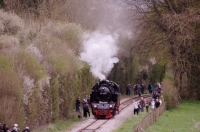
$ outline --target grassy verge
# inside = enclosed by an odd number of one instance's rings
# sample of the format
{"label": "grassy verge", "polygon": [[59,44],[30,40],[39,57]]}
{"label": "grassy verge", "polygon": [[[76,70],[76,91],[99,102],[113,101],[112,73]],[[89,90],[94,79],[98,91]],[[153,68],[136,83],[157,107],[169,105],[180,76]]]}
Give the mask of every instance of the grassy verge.
{"label": "grassy verge", "polygon": [[117,129],[112,132],[133,132],[133,126],[135,125],[147,115],[147,112],[141,112],[137,115],[133,115],[131,119],[124,122],[122,126],[121,126]]}
{"label": "grassy verge", "polygon": [[185,101],[180,104],[179,108],[171,110],[169,110],[163,113],[163,114],[153,125],[148,128],[145,132],[199,132],[200,130],[200,111],[199,113],[200,105],[200,101],[195,102],[191,101]]}
{"label": "grassy verge", "polygon": [[36,130],[32,131],[35,132],[63,132],[69,130],[71,127],[72,129],[74,125],[82,120],[83,119],[79,119],[78,118],[74,119],[69,119],[65,121],[59,121],[53,124],[51,124],[41,127]]}

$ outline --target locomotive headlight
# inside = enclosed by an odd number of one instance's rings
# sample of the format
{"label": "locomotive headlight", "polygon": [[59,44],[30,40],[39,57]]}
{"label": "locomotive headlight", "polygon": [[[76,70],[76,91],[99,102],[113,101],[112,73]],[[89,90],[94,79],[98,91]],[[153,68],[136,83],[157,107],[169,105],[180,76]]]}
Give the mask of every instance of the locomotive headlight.
{"label": "locomotive headlight", "polygon": [[95,103],[94,108],[97,108],[97,105]]}
{"label": "locomotive headlight", "polygon": [[110,108],[112,108],[112,105],[110,103]]}

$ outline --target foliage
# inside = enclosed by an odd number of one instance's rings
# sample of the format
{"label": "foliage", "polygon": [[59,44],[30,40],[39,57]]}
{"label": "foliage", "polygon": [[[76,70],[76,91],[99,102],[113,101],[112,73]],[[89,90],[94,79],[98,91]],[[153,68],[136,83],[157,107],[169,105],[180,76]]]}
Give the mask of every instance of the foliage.
{"label": "foliage", "polygon": [[4,8],[5,6],[4,0],[0,0],[0,8]]}
{"label": "foliage", "polygon": [[[14,121],[12,120],[20,121],[18,120],[19,118],[17,117],[21,116],[20,113],[20,105],[18,105],[18,104],[20,100],[21,88],[22,88],[20,80],[17,76],[17,74],[13,71],[13,67],[14,65],[12,60],[5,56],[0,56],[0,76],[1,74],[0,81],[0,105],[1,103],[0,112],[0,120],[2,120],[6,122],[11,123]],[[12,110],[14,109],[15,111]],[[8,117],[9,114],[9,119]]]}
{"label": "foliage", "polygon": [[58,120],[59,120],[59,110],[60,112],[59,107],[59,86],[58,81],[55,77],[52,77],[51,81],[50,79],[50,85],[52,90],[51,93],[52,97],[51,95],[52,99],[52,104],[53,116],[53,120],[54,122]]}
{"label": "foliage", "polygon": [[36,80],[36,82],[41,79],[46,75],[46,71],[43,70],[43,66],[38,63],[40,62],[38,62],[36,57],[32,55],[27,54],[25,53],[21,59],[22,60],[23,60],[21,64],[21,65],[24,66],[24,69],[29,72],[27,73],[31,76],[30,77],[34,79],[35,82]]}
{"label": "foliage", "polygon": [[[0,101],[2,105],[0,109],[0,120],[4,122],[10,126],[17,122],[23,128],[25,124],[33,129],[36,127],[63,119],[76,118],[76,114],[70,112],[74,110],[74,105],[75,99],[79,96],[83,97],[91,92],[90,89],[94,84],[96,80],[92,76],[87,65],[82,64],[79,59],[78,53],[82,39],[82,29],[80,25],[72,23],[53,21],[50,20],[41,24],[38,21],[23,19],[13,13],[10,13],[0,10],[0,28],[0,39],[0,72],[1,76],[0,80],[1,86]],[[18,1],[15,1],[10,5],[5,6],[9,11],[9,6]],[[7,4],[13,0],[8,0]]]}
{"label": "foliage", "polygon": [[155,63],[157,64],[153,65],[152,70],[150,74],[150,81],[153,85],[154,84],[157,82],[162,82],[165,74],[166,66],[164,65],[160,65],[159,63]]}
{"label": "foliage", "polygon": [[62,54],[57,54],[56,57],[53,53],[50,57],[49,55],[49,63],[52,64],[52,70],[57,74],[65,74],[70,71],[67,70],[69,69],[69,65],[67,61],[62,61],[67,59],[65,58],[66,56]]}
{"label": "foliage", "polygon": [[0,27],[1,25],[0,32],[1,36],[2,34],[11,35],[15,35],[24,27],[24,23],[22,19],[18,16],[14,14],[6,12],[5,12],[2,10],[0,10]]}
{"label": "foliage", "polygon": [[162,85],[163,89],[163,95],[166,102],[166,105],[167,109],[170,109],[178,107],[180,99],[180,95],[178,94],[177,89],[178,88],[174,87],[173,82],[171,79],[165,78],[162,83],[163,87]]}

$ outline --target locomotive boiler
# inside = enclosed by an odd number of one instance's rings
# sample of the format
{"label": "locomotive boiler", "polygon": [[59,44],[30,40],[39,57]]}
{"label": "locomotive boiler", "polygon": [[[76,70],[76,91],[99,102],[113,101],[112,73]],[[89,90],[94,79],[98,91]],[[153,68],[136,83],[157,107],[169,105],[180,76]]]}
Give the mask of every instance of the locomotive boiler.
{"label": "locomotive boiler", "polygon": [[92,110],[92,114],[96,117],[94,118],[111,118],[115,116],[116,112],[119,112],[120,100],[120,90],[118,84],[115,83],[115,82],[108,80],[101,80],[93,86],[92,91],[90,95],[90,105]]}

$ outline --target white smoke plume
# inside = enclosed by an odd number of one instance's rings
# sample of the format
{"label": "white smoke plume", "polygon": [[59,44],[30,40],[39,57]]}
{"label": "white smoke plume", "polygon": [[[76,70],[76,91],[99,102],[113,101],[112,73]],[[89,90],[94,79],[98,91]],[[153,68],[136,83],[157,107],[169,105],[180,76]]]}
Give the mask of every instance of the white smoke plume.
{"label": "white smoke plume", "polygon": [[109,34],[103,34],[98,31],[99,32],[95,32],[86,35],[86,38],[83,44],[83,51],[80,55],[80,59],[83,61],[87,62],[90,66],[90,71],[92,72],[93,76],[102,80],[102,79],[106,79],[106,77],[110,72],[112,68],[113,68],[115,63],[118,63],[119,59],[116,57],[118,52],[118,47],[116,46],[116,42],[113,36]]}

